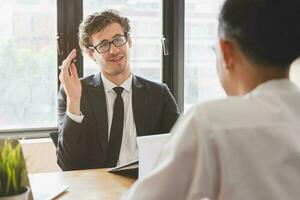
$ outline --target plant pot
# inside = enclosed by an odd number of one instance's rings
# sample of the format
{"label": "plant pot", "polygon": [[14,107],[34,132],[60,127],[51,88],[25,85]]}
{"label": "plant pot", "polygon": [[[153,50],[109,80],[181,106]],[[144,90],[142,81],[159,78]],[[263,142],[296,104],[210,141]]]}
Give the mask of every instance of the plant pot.
{"label": "plant pot", "polygon": [[0,200],[28,200],[29,192],[30,192],[30,188],[28,186],[26,190],[26,191],[20,194],[16,195],[1,197],[0,196]]}

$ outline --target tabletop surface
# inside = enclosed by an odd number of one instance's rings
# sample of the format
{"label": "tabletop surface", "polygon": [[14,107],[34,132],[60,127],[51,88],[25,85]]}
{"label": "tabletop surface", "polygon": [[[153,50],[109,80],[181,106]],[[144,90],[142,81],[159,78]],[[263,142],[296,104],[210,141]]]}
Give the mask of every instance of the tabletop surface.
{"label": "tabletop surface", "polygon": [[38,200],[47,199],[50,197],[54,196],[61,190],[66,187],[68,187],[67,191],[62,194],[55,199],[64,200],[71,200],[88,199],[92,200],[95,199],[99,200],[102,199],[106,199],[110,200],[119,199],[130,187],[134,183],[136,179],[131,177],[128,177],[107,172],[106,169],[92,169],[88,170],[83,170],[63,172],[38,173],[29,175],[30,184],[33,193],[34,199]]}

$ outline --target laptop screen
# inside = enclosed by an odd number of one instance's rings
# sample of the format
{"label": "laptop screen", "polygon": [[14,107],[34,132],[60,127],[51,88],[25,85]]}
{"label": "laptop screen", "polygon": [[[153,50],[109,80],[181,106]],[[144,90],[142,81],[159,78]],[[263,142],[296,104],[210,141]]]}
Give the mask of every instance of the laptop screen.
{"label": "laptop screen", "polygon": [[140,178],[146,175],[152,169],[160,153],[164,146],[170,138],[170,134],[155,134],[157,135],[153,135],[137,137],[137,141],[139,150],[139,178]]}

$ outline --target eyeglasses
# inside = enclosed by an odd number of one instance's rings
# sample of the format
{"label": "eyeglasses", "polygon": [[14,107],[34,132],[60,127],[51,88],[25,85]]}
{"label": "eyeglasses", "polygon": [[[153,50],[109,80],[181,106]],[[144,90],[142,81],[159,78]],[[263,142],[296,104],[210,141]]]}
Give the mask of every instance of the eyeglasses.
{"label": "eyeglasses", "polygon": [[125,35],[120,35],[114,38],[111,42],[107,41],[102,42],[99,44],[98,45],[89,47],[91,49],[96,50],[99,54],[104,53],[110,50],[111,44],[112,44],[116,47],[120,47],[126,44],[128,40],[128,35],[126,32]]}

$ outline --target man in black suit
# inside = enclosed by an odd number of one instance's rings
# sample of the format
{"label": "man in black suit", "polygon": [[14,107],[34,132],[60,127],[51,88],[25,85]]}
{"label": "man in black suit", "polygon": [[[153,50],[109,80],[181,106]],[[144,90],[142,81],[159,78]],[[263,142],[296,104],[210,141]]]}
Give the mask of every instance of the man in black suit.
{"label": "man in black suit", "polygon": [[122,17],[115,11],[110,10],[90,15],[79,25],[79,43],[82,50],[100,66],[100,73],[79,79],[77,73],[76,67],[73,61],[76,57],[75,48],[63,62],[59,77],[62,84],[58,96],[59,130],[59,136],[57,150],[57,161],[62,170],[69,170],[108,167],[113,167],[137,159],[138,155],[136,136],[169,132],[179,116],[178,108],[175,101],[166,85],[152,82],[132,74],[130,66],[130,49],[132,44],[129,21],[126,17]]}

